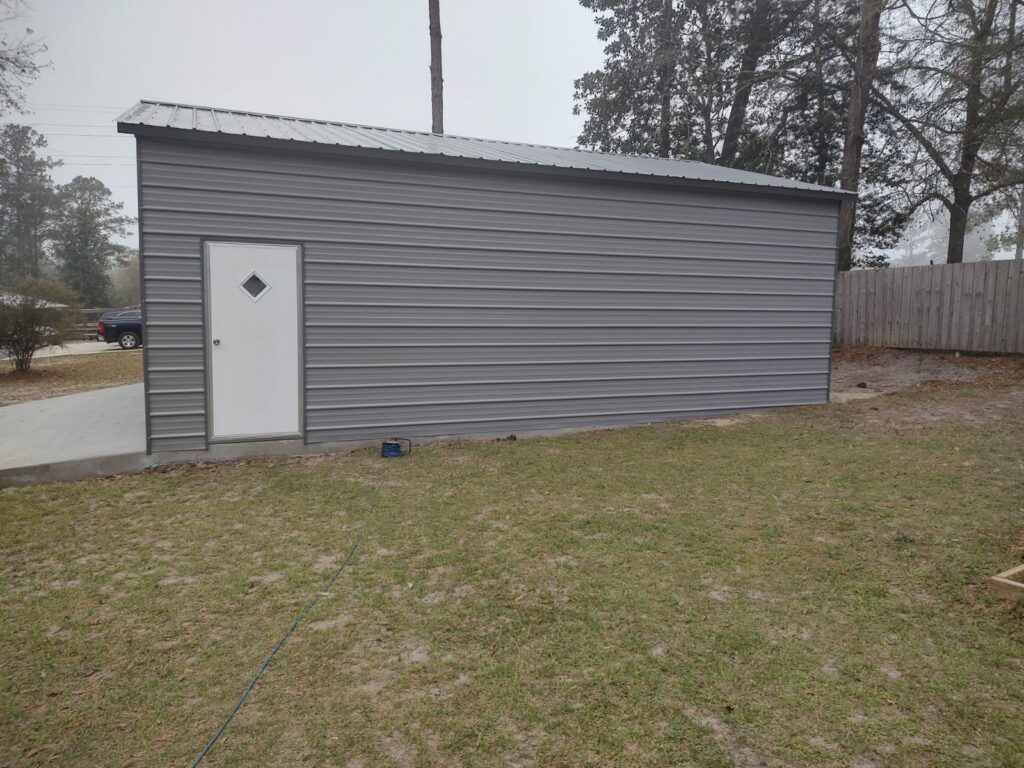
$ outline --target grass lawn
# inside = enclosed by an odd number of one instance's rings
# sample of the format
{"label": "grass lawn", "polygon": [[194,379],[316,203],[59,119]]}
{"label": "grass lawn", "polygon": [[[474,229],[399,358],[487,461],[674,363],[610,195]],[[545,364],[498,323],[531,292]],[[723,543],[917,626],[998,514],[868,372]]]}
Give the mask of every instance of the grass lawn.
{"label": "grass lawn", "polygon": [[34,360],[28,372],[12,372],[8,361],[0,359],[0,406],[75,393],[143,381],[142,350],[130,352],[122,351],[48,357],[41,357]]}
{"label": "grass lawn", "polygon": [[780,411],[734,422],[674,424],[555,438],[418,447],[410,459],[381,460],[370,453],[257,461],[1,491],[0,765],[187,765],[200,750],[277,638],[342,557],[370,509],[367,532],[348,570],[284,647],[206,762],[209,766],[527,766],[1007,766],[1024,764],[1024,610],[990,598],[982,580],[1024,558],[1024,381],[1006,387],[932,387],[855,403]]}

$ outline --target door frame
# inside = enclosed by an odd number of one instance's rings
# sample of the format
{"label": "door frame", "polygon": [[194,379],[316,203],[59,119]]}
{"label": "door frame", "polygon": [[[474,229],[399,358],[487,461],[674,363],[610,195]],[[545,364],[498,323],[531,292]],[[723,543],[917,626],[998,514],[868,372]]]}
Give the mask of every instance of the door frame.
{"label": "door frame", "polygon": [[[304,345],[305,339],[305,321],[304,244],[300,242],[274,239],[242,237],[200,237],[200,246],[202,269],[203,293],[202,311],[205,401],[206,407],[206,445],[278,440],[301,439],[305,444],[307,432],[306,426]],[[229,438],[213,438],[213,427],[212,338],[210,320],[211,286],[209,270],[210,255],[209,246],[219,244],[242,244],[283,246],[296,249],[296,307],[297,313],[298,431],[291,433],[262,434]]]}

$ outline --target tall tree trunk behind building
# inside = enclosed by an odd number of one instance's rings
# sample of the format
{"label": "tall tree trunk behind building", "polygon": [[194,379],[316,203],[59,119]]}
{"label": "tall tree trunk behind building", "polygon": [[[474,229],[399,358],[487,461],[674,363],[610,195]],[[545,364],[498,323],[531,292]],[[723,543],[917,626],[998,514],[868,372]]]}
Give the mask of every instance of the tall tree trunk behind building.
{"label": "tall tree trunk behind building", "polygon": [[776,33],[772,20],[773,4],[772,0],[757,0],[743,33],[745,43],[740,59],[740,65],[723,140],[722,151],[718,162],[723,165],[731,165],[735,162],[741,136],[745,122],[751,91],[757,79],[759,63],[770,47],[773,37]]}
{"label": "tall tree trunk behind building", "polygon": [[955,193],[952,207],[948,206],[949,220],[948,242],[946,263],[954,264],[963,262],[964,248],[966,238],[968,221],[968,212],[972,201],[969,194]]}
{"label": "tall tree trunk behind building", "polygon": [[430,66],[431,84],[432,133],[444,134],[443,119],[443,88],[442,65],[442,39],[440,23],[439,0],[428,0],[429,14],[429,25],[431,60]]}
{"label": "tall tree trunk behind building", "polygon": [[962,263],[970,208],[976,198],[972,191],[972,182],[985,137],[983,110],[985,101],[984,82],[986,57],[992,38],[997,0],[988,0],[988,8],[979,18],[969,42],[968,65],[964,76],[967,82],[963,109],[964,121],[960,131],[961,143],[959,163],[951,180],[953,205],[949,209],[950,218],[947,263]]}
{"label": "tall tree trunk behind building", "polygon": [[674,85],[675,70],[677,65],[674,46],[673,9],[673,0],[665,0],[659,46],[658,86],[660,102],[660,108],[657,147],[657,154],[661,157],[669,157],[671,153],[672,96]]}
{"label": "tall tree trunk behind building", "polygon": [[[865,138],[864,128],[870,93],[875,75],[880,48],[879,29],[884,0],[862,0],[858,38],[857,58],[849,102],[847,128],[844,144],[841,178],[841,187],[845,190],[858,191],[862,151]],[[840,204],[839,226],[838,267],[841,272],[852,268],[852,249],[856,209],[856,199],[844,199]]]}

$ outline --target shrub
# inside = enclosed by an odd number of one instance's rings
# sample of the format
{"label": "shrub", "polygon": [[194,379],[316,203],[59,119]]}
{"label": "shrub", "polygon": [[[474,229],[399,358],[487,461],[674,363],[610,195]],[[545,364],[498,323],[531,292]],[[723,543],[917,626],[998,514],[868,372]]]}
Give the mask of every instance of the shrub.
{"label": "shrub", "polygon": [[29,371],[35,351],[47,346],[64,344],[74,336],[77,314],[73,294],[59,285],[37,280],[24,280],[8,288],[0,288],[0,351],[7,355],[14,370],[19,371]]}

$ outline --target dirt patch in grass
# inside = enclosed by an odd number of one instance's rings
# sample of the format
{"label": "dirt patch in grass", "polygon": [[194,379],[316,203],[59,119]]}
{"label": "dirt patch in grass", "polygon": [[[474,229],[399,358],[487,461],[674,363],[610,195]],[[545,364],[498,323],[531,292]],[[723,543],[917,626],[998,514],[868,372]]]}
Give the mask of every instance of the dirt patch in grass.
{"label": "dirt patch in grass", "polygon": [[832,403],[849,404],[858,414],[863,423],[895,429],[912,428],[926,424],[959,423],[987,424],[1024,411],[1024,356],[963,355],[860,348],[839,349],[833,358]]}
{"label": "dirt patch in grass", "polygon": [[687,422],[528,440],[424,445],[405,461],[380,460],[371,451],[301,458],[265,459],[0,491],[0,765],[188,765],[230,708],[255,668],[350,545],[370,509],[365,536],[347,570],[278,654],[208,760],[210,765],[329,765],[790,766],[1019,765],[1024,752],[1019,703],[1024,696],[1024,608],[993,599],[984,578],[1024,559],[1024,409],[1011,407],[1023,388],[1009,377],[922,385],[860,402],[779,410],[727,425]]}
{"label": "dirt patch in grass", "polygon": [[1008,416],[1024,413],[1024,388],[990,391],[960,392],[953,396],[940,392],[930,392],[914,398],[896,399],[884,397],[860,405],[864,423],[872,423],[892,429],[916,428],[932,423],[964,423],[982,425],[998,423]]}
{"label": "dirt patch in grass", "polygon": [[28,372],[13,372],[6,360],[0,361],[0,406],[82,392],[114,386],[139,382],[143,381],[142,354],[141,350],[129,352],[111,352],[37,358]]}
{"label": "dirt patch in grass", "polygon": [[832,397],[834,402],[842,402],[915,388],[925,385],[932,387],[939,385],[953,386],[965,384],[985,385],[999,388],[1024,383],[1024,356],[960,355],[953,353],[912,351],[857,347],[843,347],[834,352],[832,364]]}

